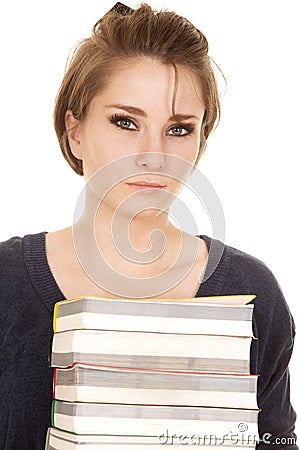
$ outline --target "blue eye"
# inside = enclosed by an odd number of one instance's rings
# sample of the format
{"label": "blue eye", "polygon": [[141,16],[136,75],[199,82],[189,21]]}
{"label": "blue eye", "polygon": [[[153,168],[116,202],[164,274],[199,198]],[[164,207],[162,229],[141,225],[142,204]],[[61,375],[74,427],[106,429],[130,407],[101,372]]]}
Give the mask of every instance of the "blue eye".
{"label": "blue eye", "polygon": [[116,126],[122,129],[131,130],[136,130],[137,128],[136,124],[129,118],[126,116],[116,114],[111,117],[110,122]]}
{"label": "blue eye", "polygon": [[187,130],[184,129],[184,128],[176,126],[176,127],[171,128],[170,133],[171,134],[175,136],[180,136],[185,135],[187,134]]}
{"label": "blue eye", "polygon": [[167,134],[176,137],[182,137],[190,135],[194,132],[195,128],[195,126],[191,124],[180,125],[178,124],[179,125],[174,125],[174,126],[170,128]]}

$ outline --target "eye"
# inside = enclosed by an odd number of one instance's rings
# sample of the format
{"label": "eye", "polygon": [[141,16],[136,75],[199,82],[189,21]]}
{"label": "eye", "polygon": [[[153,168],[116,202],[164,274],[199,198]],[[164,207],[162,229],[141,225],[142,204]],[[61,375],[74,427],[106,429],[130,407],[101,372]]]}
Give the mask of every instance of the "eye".
{"label": "eye", "polygon": [[169,130],[167,134],[176,137],[182,137],[190,135],[194,132],[195,128],[195,126],[191,124],[188,124],[182,125],[177,124],[172,127]]}
{"label": "eye", "polygon": [[131,119],[126,116],[120,115],[121,114],[116,114],[111,117],[110,122],[119,128],[129,130],[137,130],[137,126],[136,125]]}

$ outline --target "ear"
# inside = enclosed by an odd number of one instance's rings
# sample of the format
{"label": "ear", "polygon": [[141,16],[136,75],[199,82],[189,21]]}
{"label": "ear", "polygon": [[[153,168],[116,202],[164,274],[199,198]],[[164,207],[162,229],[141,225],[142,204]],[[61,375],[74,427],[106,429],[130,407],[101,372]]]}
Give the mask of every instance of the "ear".
{"label": "ear", "polygon": [[82,159],[82,146],[80,145],[79,120],[74,118],[74,116],[71,110],[67,110],[65,114],[65,127],[67,131],[67,134],[69,145],[71,149],[73,155],[78,159]]}

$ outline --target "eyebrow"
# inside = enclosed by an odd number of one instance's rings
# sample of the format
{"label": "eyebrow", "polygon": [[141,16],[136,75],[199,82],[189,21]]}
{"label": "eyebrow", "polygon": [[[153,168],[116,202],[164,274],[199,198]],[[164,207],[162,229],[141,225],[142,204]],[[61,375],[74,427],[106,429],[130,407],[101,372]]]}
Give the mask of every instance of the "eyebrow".
{"label": "eyebrow", "polygon": [[[116,104],[112,104],[114,105],[106,105],[105,108],[116,108],[121,109],[131,114],[142,117],[147,117],[147,115],[145,111],[137,107],[132,106],[128,105]],[[175,114],[174,116],[170,116],[168,120],[169,122],[173,120],[180,121],[191,119],[195,119],[200,120],[200,117],[194,115],[188,114]]]}

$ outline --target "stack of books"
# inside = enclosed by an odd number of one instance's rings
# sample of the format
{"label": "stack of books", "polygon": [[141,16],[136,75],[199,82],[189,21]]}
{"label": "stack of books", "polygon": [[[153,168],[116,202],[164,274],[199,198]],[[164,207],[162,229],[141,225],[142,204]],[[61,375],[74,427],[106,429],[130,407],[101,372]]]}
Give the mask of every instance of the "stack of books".
{"label": "stack of books", "polygon": [[131,300],[82,297],[59,302],[55,305],[53,322],[54,332],[50,365],[54,368],[52,418],[52,427],[48,429],[46,450],[99,449],[156,449],[165,444],[179,449],[184,445],[195,445],[199,448],[210,446],[222,445],[222,449],[254,449],[258,440],[257,375],[250,375],[250,348],[253,337],[252,324],[254,295],[225,296],[172,299]]}

